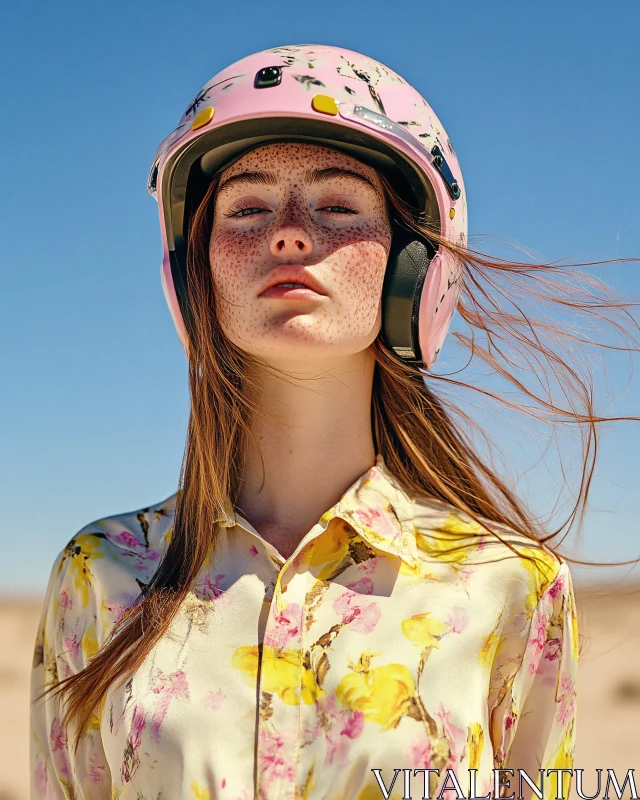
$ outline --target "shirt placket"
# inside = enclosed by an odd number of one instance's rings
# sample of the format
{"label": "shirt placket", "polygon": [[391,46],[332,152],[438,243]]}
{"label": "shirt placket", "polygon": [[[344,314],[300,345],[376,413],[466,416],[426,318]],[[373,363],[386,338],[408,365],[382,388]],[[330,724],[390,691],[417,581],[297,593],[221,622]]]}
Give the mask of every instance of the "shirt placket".
{"label": "shirt placket", "polygon": [[261,800],[294,800],[297,772],[300,722],[303,686],[303,643],[304,617],[307,571],[297,572],[289,559],[278,574],[265,629],[260,662],[258,693],[260,707],[258,715],[256,759],[257,797]]}
{"label": "shirt placket", "polygon": [[285,561],[274,546],[262,538],[248,522],[240,517],[236,523],[260,540],[272,563],[279,570],[275,581],[262,642],[259,649],[257,695],[259,706],[257,717],[256,744],[256,800],[296,800],[298,756],[300,743],[300,726],[303,700],[305,603],[308,587],[309,573],[306,567],[299,571],[294,562],[299,554],[327,529],[328,519],[315,525],[301,541],[292,555]]}

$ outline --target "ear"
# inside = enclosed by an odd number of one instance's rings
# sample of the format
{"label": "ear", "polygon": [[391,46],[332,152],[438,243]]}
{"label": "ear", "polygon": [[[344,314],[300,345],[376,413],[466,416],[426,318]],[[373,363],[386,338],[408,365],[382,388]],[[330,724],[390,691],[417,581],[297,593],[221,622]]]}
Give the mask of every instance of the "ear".
{"label": "ear", "polygon": [[394,224],[391,245],[382,293],[382,334],[388,346],[403,360],[418,364],[422,364],[422,355],[419,342],[419,310],[422,291],[429,266],[435,253],[434,245],[414,232]]}

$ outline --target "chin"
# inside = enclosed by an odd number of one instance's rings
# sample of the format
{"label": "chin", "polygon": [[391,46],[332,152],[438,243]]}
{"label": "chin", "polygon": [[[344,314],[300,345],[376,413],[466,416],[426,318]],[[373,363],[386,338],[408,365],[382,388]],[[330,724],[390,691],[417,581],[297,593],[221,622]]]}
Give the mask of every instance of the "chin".
{"label": "chin", "polygon": [[337,339],[333,337],[323,336],[311,337],[308,333],[304,335],[294,336],[279,336],[269,337],[271,341],[261,338],[259,342],[244,343],[243,349],[250,354],[260,358],[269,363],[276,363],[295,362],[302,366],[309,366],[315,361],[321,361],[355,357],[368,349],[376,337],[367,336],[360,339]]}

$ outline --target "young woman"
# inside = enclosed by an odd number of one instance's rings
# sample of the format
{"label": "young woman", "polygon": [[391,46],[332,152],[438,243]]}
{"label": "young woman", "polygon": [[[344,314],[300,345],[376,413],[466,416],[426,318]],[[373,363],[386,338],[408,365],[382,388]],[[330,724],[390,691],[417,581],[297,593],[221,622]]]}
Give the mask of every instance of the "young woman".
{"label": "young woman", "polygon": [[[569,564],[545,543],[549,536],[475,446],[433,384],[453,380],[431,373],[458,302],[465,319],[496,342],[495,331],[510,326],[536,357],[544,356],[575,402],[546,408],[595,431],[589,388],[541,339],[546,331],[503,311],[478,288],[479,271],[522,275],[526,267],[483,257],[466,248],[466,196],[457,158],[440,122],[424,99],[398,75],[365,56],[330,46],[277,48],[242,59],[213,78],[189,105],[177,129],[161,145],[150,176],[150,190],[159,201],[164,248],[163,287],[189,362],[191,413],[179,491],[163,503],[89,524],[59,553],[50,578],[34,659],[31,752],[33,797],[44,798],[362,800],[435,796],[446,788],[466,797],[511,793],[532,797],[531,782],[567,796],[571,770],[576,732],[577,623]],[[574,285],[570,303],[551,280],[559,301],[587,311],[594,296]],[[498,346],[483,348],[470,346],[507,377]],[[587,498],[586,479],[576,507]]]}

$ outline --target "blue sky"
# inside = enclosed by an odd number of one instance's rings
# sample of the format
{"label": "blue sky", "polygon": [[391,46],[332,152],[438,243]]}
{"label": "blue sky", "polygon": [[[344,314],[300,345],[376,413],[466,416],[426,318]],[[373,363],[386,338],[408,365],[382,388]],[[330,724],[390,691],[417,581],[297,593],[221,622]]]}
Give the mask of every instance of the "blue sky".
{"label": "blue sky", "polygon": [[[367,53],[399,72],[425,95],[445,125],[462,163],[469,200],[470,233],[501,236],[551,259],[591,260],[640,256],[640,159],[637,152],[640,109],[638,99],[640,6],[633,0],[618,1],[605,12],[599,2],[417,2],[300,3],[290,0],[226,3],[143,1],[94,4],[64,1],[11,4],[4,12],[1,36],[3,193],[0,199],[3,249],[2,336],[3,347],[0,482],[2,493],[0,590],[42,592],[55,556],[77,530],[96,518],[158,502],[176,491],[188,413],[186,363],[162,295],[159,274],[161,251],[156,203],[146,194],[146,176],[157,145],[174,128],[185,105],[203,83],[225,65],[251,52],[284,44],[327,42]],[[606,428],[583,536],[582,557],[600,560],[628,559],[640,555],[638,508],[640,497],[640,423],[624,422]],[[616,401],[599,406],[609,413],[640,414],[640,378],[625,382],[629,360],[608,355],[609,383],[599,387]],[[600,267],[595,273],[626,294],[640,296],[640,264]],[[533,453],[516,429],[505,429],[499,414],[486,423],[514,455]],[[534,479],[529,490],[544,511],[553,507],[558,475]],[[589,580],[627,574],[623,567],[614,572],[589,570]],[[455,362],[457,348],[450,339],[442,354]]]}

